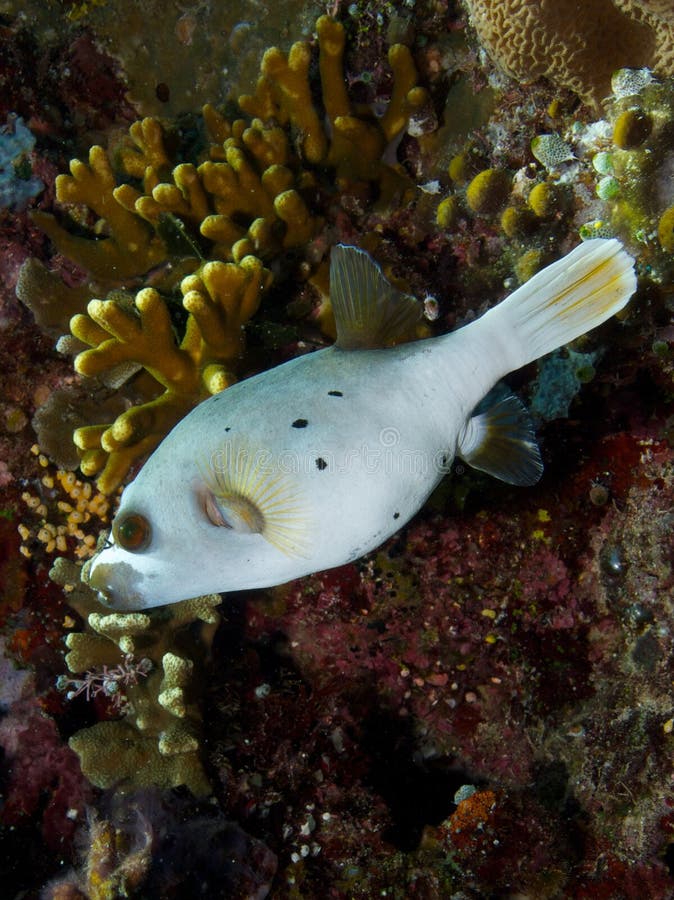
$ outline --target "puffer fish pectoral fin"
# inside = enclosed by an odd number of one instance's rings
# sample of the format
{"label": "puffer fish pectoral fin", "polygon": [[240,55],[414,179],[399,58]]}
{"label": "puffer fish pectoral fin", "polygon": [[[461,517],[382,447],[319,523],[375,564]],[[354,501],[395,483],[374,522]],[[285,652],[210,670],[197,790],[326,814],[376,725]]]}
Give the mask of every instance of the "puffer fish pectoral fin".
{"label": "puffer fish pectoral fin", "polygon": [[374,349],[388,347],[413,339],[415,330],[422,317],[422,307],[414,298],[399,291],[390,284],[375,261],[364,251],[352,246],[340,244],[332,248],[330,268],[330,297],[335,318],[337,334],[336,346],[342,349]]}
{"label": "puffer fish pectoral fin", "polygon": [[458,455],[470,465],[508,483],[520,486],[534,485],[539,479],[544,470],[531,419],[526,409],[519,399],[514,396],[508,396],[483,412],[473,416],[468,420],[459,439]]}
{"label": "puffer fish pectoral fin", "polygon": [[310,533],[308,508],[302,495],[291,475],[276,466],[270,454],[246,446],[241,442],[232,441],[199,467],[204,483],[201,493],[204,511],[211,524],[230,529],[241,534],[259,534],[286,556],[304,558],[310,554]]}

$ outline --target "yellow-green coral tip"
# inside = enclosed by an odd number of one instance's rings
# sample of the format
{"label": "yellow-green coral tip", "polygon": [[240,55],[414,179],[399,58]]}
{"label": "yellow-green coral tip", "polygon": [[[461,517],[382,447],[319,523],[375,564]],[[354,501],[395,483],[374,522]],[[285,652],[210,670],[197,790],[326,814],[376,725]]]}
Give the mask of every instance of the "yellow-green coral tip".
{"label": "yellow-green coral tip", "polygon": [[208,393],[212,395],[220,392],[230,386],[236,380],[235,376],[224,367],[220,365],[213,364],[206,367],[202,376],[202,379]]}
{"label": "yellow-green coral tip", "polygon": [[613,132],[613,141],[619,148],[627,150],[634,149],[641,145],[651,132],[653,123],[651,117],[643,111],[635,108],[626,110],[620,114],[614,125]]}
{"label": "yellow-green coral tip", "polygon": [[532,248],[521,255],[515,264],[515,270],[519,283],[523,284],[527,281],[542,268],[544,261],[544,255],[542,250],[536,248]]}
{"label": "yellow-green coral tip", "polygon": [[512,238],[520,237],[533,231],[536,226],[536,218],[531,209],[518,206],[508,206],[502,213],[500,222],[503,230],[507,237]]}
{"label": "yellow-green coral tip", "polygon": [[528,204],[538,218],[544,219],[549,218],[558,210],[559,198],[558,192],[554,185],[547,182],[543,182],[534,186],[530,192],[528,198]]}
{"label": "yellow-green coral tip", "polygon": [[440,202],[436,211],[436,224],[444,230],[450,229],[456,222],[458,218],[460,207],[457,196],[451,195]]}
{"label": "yellow-green coral tip", "polygon": [[674,253],[674,204],[663,213],[659,220],[657,230],[659,243],[664,250],[669,253]]}
{"label": "yellow-green coral tip", "polygon": [[472,179],[466,191],[466,200],[470,208],[476,213],[483,215],[488,215],[496,213],[505,205],[509,197],[511,182],[510,177],[504,170],[491,168],[481,172]]}

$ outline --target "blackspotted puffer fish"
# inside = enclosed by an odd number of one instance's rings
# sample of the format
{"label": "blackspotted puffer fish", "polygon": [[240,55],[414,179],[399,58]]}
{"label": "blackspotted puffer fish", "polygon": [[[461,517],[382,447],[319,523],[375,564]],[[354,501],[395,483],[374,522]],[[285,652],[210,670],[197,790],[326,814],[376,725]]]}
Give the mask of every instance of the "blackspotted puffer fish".
{"label": "blackspotted puffer fish", "polygon": [[332,249],[329,290],[338,333],[334,346],[297,358],[236,384],[201,403],[171,431],[123,493],[107,545],[87,564],[83,577],[106,605],[119,610],[136,610],[167,604],[207,593],[266,587],[353,561],[380,545],[418,511],[456,458],[514,485],[531,485],[539,479],[543,467],[531,423],[520,401],[511,395],[478,413],[475,408],[502,377],[594,328],[623,308],[636,288],[633,261],[616,239],[587,241],[540,272],[480,318],[444,336],[399,344],[421,318],[421,304],[392,287],[371,257],[355,247],[339,245]]}

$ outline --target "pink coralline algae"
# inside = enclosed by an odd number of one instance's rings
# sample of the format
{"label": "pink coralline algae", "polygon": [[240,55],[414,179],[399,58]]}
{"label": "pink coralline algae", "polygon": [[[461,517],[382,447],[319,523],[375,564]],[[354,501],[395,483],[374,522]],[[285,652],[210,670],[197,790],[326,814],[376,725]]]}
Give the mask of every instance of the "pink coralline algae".
{"label": "pink coralline algae", "polygon": [[13,829],[19,840],[24,829],[30,830],[37,815],[40,821],[41,838],[49,851],[70,856],[75,829],[86,819],[87,806],[92,800],[92,790],[82,776],[76,755],[61,741],[55,721],[43,710],[36,695],[34,677],[26,670],[17,670],[4,654],[4,640],[0,657],[1,707],[7,711],[0,722],[0,745],[4,755],[6,770],[0,819],[0,829],[6,831]]}
{"label": "pink coralline algae", "polygon": [[[666,444],[635,431],[622,465],[632,462],[630,484],[620,471],[612,481],[614,502],[598,507],[589,500],[591,466],[585,466],[583,498],[558,496],[554,488],[538,487],[532,500],[512,493],[508,513],[475,509],[447,515],[426,513],[366,563],[335,570],[275,591],[273,600],[252,602],[247,609],[248,665],[259,654],[264,691],[249,695],[245,731],[256,750],[252,757],[243,745],[235,752],[239,774],[253,761],[260,780],[253,793],[262,805],[291,767],[303,801],[333,824],[312,834],[324,867],[346,853],[358,868],[357,836],[341,823],[340,852],[329,837],[347,798],[387,798],[374,826],[369,851],[380,855],[382,837],[414,844],[420,853],[450,853],[475,882],[497,891],[514,882],[533,888],[549,877],[569,896],[593,886],[602,897],[606,880],[592,862],[607,854],[614,872],[632,855],[643,858],[662,852],[671,838],[668,765],[672,715],[670,699],[672,606],[671,502],[674,497],[674,455]],[[457,837],[452,811],[451,788],[463,782],[486,785],[488,797],[498,793],[486,840],[483,826]],[[580,881],[567,870],[564,860],[582,831],[589,843]],[[402,826],[397,816],[413,817],[414,800],[405,794],[404,777],[415,779],[416,813],[426,803],[425,827]],[[283,696],[294,681],[295,705],[307,706],[309,719],[288,720]],[[666,869],[656,862],[642,866],[642,877],[656,885],[668,884]],[[393,759],[404,748],[417,763],[402,775]],[[390,752],[386,764],[371,729],[377,730]],[[423,782],[438,789],[434,804],[424,795]],[[305,880],[316,866],[311,857],[302,862]],[[518,855],[524,842],[532,853],[525,864]],[[398,789],[377,766],[389,765]],[[281,716],[282,736],[269,723]],[[305,756],[293,749],[300,733]],[[269,654],[282,669],[269,672]]]}

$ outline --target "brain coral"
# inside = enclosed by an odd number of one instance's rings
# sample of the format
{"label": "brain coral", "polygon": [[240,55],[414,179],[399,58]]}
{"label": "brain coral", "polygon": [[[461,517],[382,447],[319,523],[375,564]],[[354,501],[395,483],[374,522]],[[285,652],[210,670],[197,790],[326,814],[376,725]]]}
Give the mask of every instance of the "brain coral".
{"label": "brain coral", "polygon": [[664,0],[592,0],[580,4],[573,0],[465,0],[471,20],[480,40],[498,66],[518,80],[529,81],[544,76],[556,85],[572,89],[586,102],[598,107],[609,94],[611,74],[619,68],[647,66],[662,74],[674,75],[674,14],[671,3]]}
{"label": "brain coral", "polygon": [[629,0],[618,0],[618,5],[628,7],[639,7],[645,12],[661,19],[671,25],[674,21],[674,4],[669,0],[642,0],[636,3]]}

